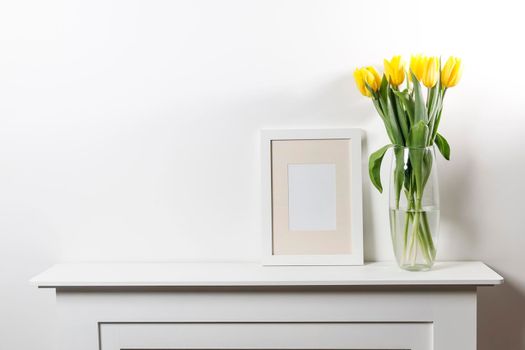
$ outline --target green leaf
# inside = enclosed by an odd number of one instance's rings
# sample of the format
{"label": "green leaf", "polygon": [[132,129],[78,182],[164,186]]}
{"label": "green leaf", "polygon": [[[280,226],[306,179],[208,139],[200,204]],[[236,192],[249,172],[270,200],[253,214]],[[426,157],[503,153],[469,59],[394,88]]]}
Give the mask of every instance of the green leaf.
{"label": "green leaf", "polygon": [[378,99],[373,98],[372,100],[375,107],[378,113],[383,120],[384,118],[384,113],[380,104],[378,100]]}
{"label": "green leaf", "polygon": [[407,146],[415,148],[423,148],[427,146],[427,142],[429,131],[428,127],[424,121],[420,121],[414,125],[411,129],[408,138],[407,142]]}
{"label": "green leaf", "polygon": [[436,84],[430,91],[428,98],[428,116],[429,120],[430,120],[434,119],[438,111],[440,102],[439,101],[441,95],[439,89],[439,84]]}
{"label": "green leaf", "polygon": [[405,113],[401,103],[396,96],[393,89],[388,89],[389,105],[392,106],[391,111],[394,122],[398,126],[399,138],[397,144],[404,145],[409,132]]}
{"label": "green leaf", "polygon": [[385,114],[385,118],[388,118],[388,100],[387,102],[388,94],[388,82],[385,76],[384,75],[381,81],[380,88],[378,89],[379,101],[383,111]]}
{"label": "green leaf", "polygon": [[[436,128],[439,122],[439,117],[441,113],[443,103],[442,94],[439,90],[434,95],[433,99],[430,101],[429,114],[429,122],[428,124],[430,128],[431,132],[431,133],[435,138],[435,134]],[[435,87],[431,90],[433,90],[437,87]],[[431,139],[433,139],[432,136]]]}
{"label": "green leaf", "polygon": [[388,82],[386,76],[387,75],[383,75],[380,86],[379,91],[382,97],[383,96],[386,100],[387,92]]}
{"label": "green leaf", "polygon": [[428,127],[424,121],[420,121],[411,128],[408,140],[408,146],[413,148],[409,150],[409,157],[415,179],[416,193],[416,200],[421,201],[424,185],[424,184],[428,178],[424,161],[425,153],[428,152],[425,148],[427,146],[427,142],[429,131]]}
{"label": "green leaf", "polygon": [[420,121],[428,122],[428,116],[427,111],[420,84],[415,75],[412,73],[412,79],[414,90],[415,105],[414,116],[414,122],[417,123]]}
{"label": "green leaf", "polygon": [[395,99],[393,98],[393,94],[391,93],[391,89],[388,89],[387,94],[387,100],[386,100],[388,115],[389,122],[391,127],[394,138],[394,143],[400,145],[404,145],[404,139],[400,128],[398,124],[396,113],[394,109],[393,103],[395,103]]}
{"label": "green leaf", "polygon": [[377,104],[374,99],[374,104],[376,105],[376,109],[381,110],[384,124],[388,135],[392,143],[397,144],[403,144],[403,138],[397,124],[396,117],[391,104],[389,97],[389,90],[391,90],[389,87],[388,82],[385,76],[383,76],[380,87],[377,93]]}
{"label": "green leaf", "polygon": [[436,115],[432,123],[431,128],[432,136],[431,134],[431,139],[434,139],[437,133],[442,113],[443,106],[443,102],[446,90],[444,90],[439,93],[440,97],[438,102],[439,104],[437,109],[436,110]]}
{"label": "green leaf", "polygon": [[415,181],[416,199],[418,202],[422,198],[423,182],[424,173],[423,169],[424,165],[423,162],[423,158],[425,150],[424,148],[409,149],[409,156]]}
{"label": "green leaf", "polygon": [[405,169],[404,148],[394,148],[395,164],[394,172],[393,176],[394,176],[395,199],[396,209],[400,208],[399,207],[401,188],[402,190],[405,179]]}
{"label": "green leaf", "polygon": [[384,112],[380,102],[379,99],[373,99],[373,103],[380,116],[383,121],[387,134],[389,138],[392,143],[396,143],[394,135],[388,119],[388,114],[385,115],[385,112]]}
{"label": "green leaf", "polygon": [[424,188],[430,176],[432,168],[433,159],[432,155],[432,151],[427,149],[424,152],[422,168],[422,188]]}
{"label": "green leaf", "polygon": [[398,98],[401,102],[408,117],[410,124],[414,124],[414,110],[415,108],[414,103],[411,99],[409,95],[407,90],[402,91],[404,92],[396,91],[394,89],[394,93]]}
{"label": "green leaf", "polygon": [[388,149],[394,145],[390,144],[381,148],[370,155],[369,160],[369,175],[372,183],[377,189],[381,194],[383,190],[381,182],[380,173],[381,164],[385,154]]}
{"label": "green leaf", "polygon": [[434,141],[436,145],[440,152],[446,160],[450,160],[450,147],[448,141],[441,134],[437,133]]}

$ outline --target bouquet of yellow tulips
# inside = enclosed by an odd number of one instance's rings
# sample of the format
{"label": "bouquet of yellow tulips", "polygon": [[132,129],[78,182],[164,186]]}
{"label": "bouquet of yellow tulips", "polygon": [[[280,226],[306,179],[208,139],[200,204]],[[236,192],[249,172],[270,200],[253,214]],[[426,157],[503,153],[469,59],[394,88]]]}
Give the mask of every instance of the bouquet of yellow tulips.
{"label": "bouquet of yellow tulips", "polygon": [[[433,263],[436,251],[422,202],[424,191],[432,169],[433,155],[428,149],[434,145],[448,161],[450,157],[450,148],[448,142],[438,131],[442,113],[444,97],[448,89],[455,86],[461,77],[462,70],[461,59],[451,56],[442,67],[440,57],[417,55],[412,56],[408,68],[400,56],[395,56],[390,60],[384,60],[384,72],[382,76],[372,66],[355,69],[354,76],[359,91],[365,96],[370,98],[383,122],[391,143],[371,154],[369,160],[369,173],[371,182],[382,193],[382,186],[380,176],[380,167],[386,151],[390,148],[394,148],[395,165],[392,175],[394,209],[399,209],[402,190],[408,204],[402,253],[398,260],[414,262],[417,254],[413,247],[419,243],[419,251],[430,267]],[[408,237],[411,230],[412,236]]]}

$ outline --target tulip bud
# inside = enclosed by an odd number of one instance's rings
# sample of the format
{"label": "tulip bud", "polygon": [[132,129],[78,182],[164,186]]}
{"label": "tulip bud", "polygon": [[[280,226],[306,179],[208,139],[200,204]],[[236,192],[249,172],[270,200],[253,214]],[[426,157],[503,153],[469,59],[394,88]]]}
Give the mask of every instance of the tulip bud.
{"label": "tulip bud", "polygon": [[369,66],[367,67],[359,68],[354,71],[354,78],[357,86],[359,90],[364,96],[371,97],[371,91],[366,87],[366,83],[374,92],[378,90],[381,84],[381,77],[377,71],[374,67]]}
{"label": "tulip bud", "polygon": [[412,72],[416,77],[420,81],[428,88],[431,88],[436,85],[439,74],[439,61],[438,57],[432,56],[429,57],[420,55],[416,55],[411,57],[410,68]]}
{"label": "tulip bud", "polygon": [[438,57],[433,56],[431,57],[425,57],[423,65],[424,69],[423,71],[423,75],[421,79],[422,83],[428,88],[432,88],[436,85],[439,75],[439,61]]}
{"label": "tulip bud", "polygon": [[459,81],[461,77],[463,68],[461,63],[461,59],[454,57],[449,57],[441,71],[441,85],[445,88],[454,87]]}
{"label": "tulip bud", "polygon": [[[423,73],[423,64],[424,58],[421,54],[417,54],[419,55],[411,56],[410,64],[410,68],[411,72],[415,75],[418,80],[421,81]],[[411,75],[409,75],[410,79],[412,79]]]}
{"label": "tulip bud", "polygon": [[384,64],[385,74],[388,80],[391,85],[396,87],[403,83],[405,76],[405,64],[402,60],[401,56],[393,56],[390,61],[384,59]]}

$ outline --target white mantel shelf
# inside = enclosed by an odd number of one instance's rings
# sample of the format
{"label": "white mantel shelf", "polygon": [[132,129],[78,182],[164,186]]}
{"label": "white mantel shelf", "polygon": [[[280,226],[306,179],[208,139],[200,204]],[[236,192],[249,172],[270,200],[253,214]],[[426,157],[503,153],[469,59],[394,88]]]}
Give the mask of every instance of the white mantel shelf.
{"label": "white mantel shelf", "polygon": [[476,350],[477,295],[479,287],[502,284],[503,278],[483,263],[473,262],[440,262],[429,272],[411,272],[400,270],[394,262],[376,262],[358,266],[263,266],[258,263],[220,262],[206,263],[69,263],[56,265],[32,279],[32,283],[41,288],[56,288],[60,350],[177,349],[303,349],[398,349],[431,350]]}
{"label": "white mantel shelf", "polygon": [[203,287],[226,286],[234,287],[251,286],[411,286],[491,286],[503,283],[503,278],[481,262],[466,261],[462,262],[438,262],[430,272],[410,272],[401,270],[393,262],[381,262],[367,263],[362,266],[262,266],[257,263],[98,263],[72,263],[58,264],[31,279],[31,283],[41,288],[108,287]]}

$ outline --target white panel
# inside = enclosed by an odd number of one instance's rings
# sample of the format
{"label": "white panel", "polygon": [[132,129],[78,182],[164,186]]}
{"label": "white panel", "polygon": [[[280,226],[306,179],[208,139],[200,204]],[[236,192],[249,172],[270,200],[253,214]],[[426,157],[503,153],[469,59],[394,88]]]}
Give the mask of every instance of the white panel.
{"label": "white panel", "polygon": [[391,349],[432,350],[432,323],[426,323],[173,323],[169,324],[155,323],[149,324],[101,324],[101,338],[102,350],[139,349],[250,349],[331,349],[359,350],[374,349]]}
{"label": "white panel", "polygon": [[[181,332],[179,327],[174,331],[181,342],[195,341],[195,346],[217,346],[217,342],[205,339],[196,339],[194,333],[204,334],[198,323],[225,324],[224,328],[210,330],[210,336],[217,333],[237,339],[239,347],[248,345],[246,338],[252,336],[262,339],[270,333],[274,335],[275,344],[283,346],[287,334],[302,334],[300,338],[290,338],[288,344],[297,346],[306,344],[317,345],[321,348],[331,346],[341,349],[341,343],[320,343],[328,333],[331,339],[345,339],[355,332],[353,327],[343,329],[337,337],[338,328],[332,328],[331,324],[374,325],[432,324],[432,336],[433,350],[476,350],[476,287],[471,286],[461,289],[448,287],[396,289],[385,288],[363,289],[272,289],[240,290],[203,288],[198,290],[184,289],[167,292],[144,288],[140,292],[122,291],[94,292],[82,291],[64,292],[59,290],[57,297],[60,325],[60,344],[58,348],[62,350],[98,350],[99,336],[99,324],[102,324],[104,344],[111,341],[125,349],[144,349],[144,347],[126,347],[144,339],[158,338],[172,328],[157,328],[159,324],[190,325]],[[263,324],[264,335],[258,334],[256,328],[242,328],[235,337],[227,324]],[[387,337],[393,329],[386,327],[375,329],[372,338]],[[396,328],[395,333],[404,335],[408,338],[420,336],[421,332],[419,328],[410,332]],[[310,328],[283,328],[283,324],[296,324],[293,322],[320,325]],[[119,327],[121,323],[146,324],[156,327],[142,329],[139,324],[136,328]],[[377,347],[374,349],[396,349],[396,347]],[[260,344],[269,345],[267,340],[261,340]],[[119,331],[110,331],[114,326]],[[224,345],[235,345],[223,342]],[[324,328],[326,323],[330,328]]]}
{"label": "white panel", "polygon": [[336,164],[288,164],[288,189],[289,211],[289,229],[296,231],[331,231],[336,230]]}

